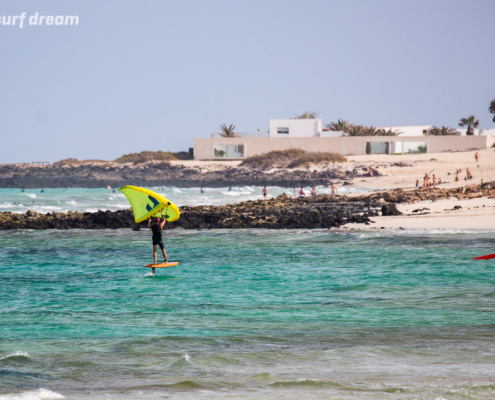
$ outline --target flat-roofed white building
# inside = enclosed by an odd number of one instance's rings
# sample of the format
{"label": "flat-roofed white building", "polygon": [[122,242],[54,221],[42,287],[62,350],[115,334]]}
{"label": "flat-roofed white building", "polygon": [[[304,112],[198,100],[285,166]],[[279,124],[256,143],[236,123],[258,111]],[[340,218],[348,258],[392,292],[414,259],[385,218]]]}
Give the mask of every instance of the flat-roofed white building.
{"label": "flat-roofed white building", "polygon": [[269,127],[268,132],[236,132],[236,137],[230,138],[223,137],[218,133],[213,133],[210,138],[194,138],[194,158],[200,160],[227,159],[240,159],[276,150],[282,150],[296,148],[312,152],[332,152],[345,155],[384,154],[404,154],[435,153],[453,151],[464,151],[492,147],[495,143],[495,129],[485,130],[476,129],[473,136],[466,136],[466,129],[457,129],[462,134],[455,136],[440,136],[424,135],[433,125],[413,126],[396,126],[380,127],[386,130],[398,131],[403,132],[397,136],[362,136],[348,137],[342,132],[323,130],[321,119],[274,119],[269,121]]}

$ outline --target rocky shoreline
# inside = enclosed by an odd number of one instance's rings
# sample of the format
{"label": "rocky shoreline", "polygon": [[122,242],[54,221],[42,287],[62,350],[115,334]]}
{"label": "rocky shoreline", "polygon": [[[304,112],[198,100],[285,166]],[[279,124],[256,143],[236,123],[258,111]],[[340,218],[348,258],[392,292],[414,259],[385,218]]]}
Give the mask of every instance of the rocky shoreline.
{"label": "rocky shoreline", "polygon": [[290,169],[286,168],[271,170],[255,169],[219,163],[215,168],[210,168],[198,166],[188,166],[166,162],[149,162],[142,164],[121,164],[117,165],[93,164],[54,164],[46,166],[38,166],[30,164],[10,164],[0,165],[0,188],[50,188],[73,187],[86,188],[117,187],[128,185],[155,187],[160,186],[193,187],[227,187],[231,185],[242,186],[262,186],[266,185],[286,187],[303,186],[328,185],[337,180],[343,181],[364,176],[367,171],[367,166],[356,165],[350,171],[348,166],[344,167],[340,164],[330,164],[320,170],[310,166],[300,169]]}
{"label": "rocky shoreline", "polygon": [[[368,225],[372,223],[369,217],[401,215],[395,205],[399,203],[414,203],[426,200],[438,201],[443,199],[454,198],[461,200],[485,197],[495,199],[495,182],[488,182],[481,185],[471,185],[459,188],[445,189],[424,189],[406,190],[398,189],[355,196],[339,195],[319,195],[302,199],[289,198],[285,193],[268,201],[258,200],[220,206],[181,207],[181,217],[178,221],[164,225],[166,229],[235,229],[246,228],[291,229],[337,228],[348,223],[363,223]],[[8,212],[0,213],[0,230],[23,229],[119,229],[124,228],[138,230],[146,226],[146,222],[135,225],[131,209],[112,212],[101,210],[95,213],[86,213],[76,212],[39,214],[33,211],[22,214]]]}

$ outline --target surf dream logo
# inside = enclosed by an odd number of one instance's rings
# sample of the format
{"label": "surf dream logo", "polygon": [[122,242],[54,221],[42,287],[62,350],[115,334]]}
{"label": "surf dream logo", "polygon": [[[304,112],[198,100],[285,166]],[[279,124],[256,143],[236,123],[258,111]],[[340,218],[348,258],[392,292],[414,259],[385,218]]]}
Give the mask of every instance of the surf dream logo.
{"label": "surf dream logo", "polygon": [[11,26],[19,26],[19,29],[23,29],[24,25],[24,21],[27,17],[28,21],[28,24],[37,26],[46,25],[50,26],[53,25],[79,25],[79,16],[65,16],[41,15],[37,12],[29,17],[26,16],[27,12],[23,12],[21,15],[13,16],[0,16],[0,25]]}

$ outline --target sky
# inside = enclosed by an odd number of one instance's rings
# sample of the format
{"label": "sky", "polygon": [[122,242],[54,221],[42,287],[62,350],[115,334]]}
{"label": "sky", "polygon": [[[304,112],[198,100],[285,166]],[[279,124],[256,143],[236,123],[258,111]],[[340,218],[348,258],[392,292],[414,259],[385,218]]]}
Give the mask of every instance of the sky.
{"label": "sky", "polygon": [[[193,146],[193,138],[209,137],[223,123],[237,125],[237,132],[267,131],[269,119],[289,118],[305,111],[317,111],[324,124],[343,118],[351,123],[378,126],[441,125],[457,127],[460,118],[475,114],[483,129],[495,128],[488,106],[495,93],[495,0],[347,0],[173,0],[85,0],[77,1],[57,0],[33,1],[3,0],[0,9],[0,20],[26,12],[24,27],[0,24],[0,47],[3,51],[0,72],[0,163],[43,161],[52,162],[67,158],[112,160],[124,154],[148,150],[181,151]],[[28,25],[28,18],[36,13],[48,16],[79,16],[79,25]]]}

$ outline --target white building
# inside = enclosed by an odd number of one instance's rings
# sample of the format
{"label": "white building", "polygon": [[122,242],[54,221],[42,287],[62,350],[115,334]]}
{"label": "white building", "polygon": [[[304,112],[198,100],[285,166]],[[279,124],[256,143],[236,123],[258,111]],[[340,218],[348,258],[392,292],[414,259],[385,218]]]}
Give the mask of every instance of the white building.
{"label": "white building", "polygon": [[276,150],[283,150],[293,148],[299,148],[307,151],[316,152],[321,151],[338,153],[344,155],[384,154],[410,154],[433,153],[456,151],[463,151],[488,148],[495,144],[495,129],[485,130],[475,130],[473,136],[466,136],[466,129],[458,129],[461,135],[453,136],[440,136],[424,135],[424,131],[428,131],[433,126],[398,126],[380,127],[389,130],[403,132],[397,136],[364,136],[348,137],[342,132],[323,130],[321,119],[275,119],[269,121],[269,132],[256,132],[248,133],[236,132],[236,137],[230,138],[224,138],[218,133],[211,134],[211,138],[194,138],[194,157],[199,160],[218,159],[239,159]]}

